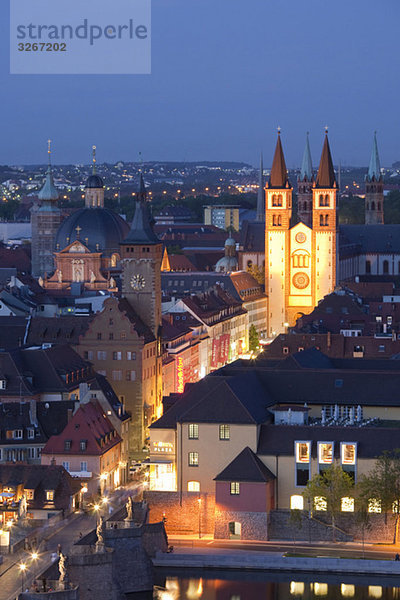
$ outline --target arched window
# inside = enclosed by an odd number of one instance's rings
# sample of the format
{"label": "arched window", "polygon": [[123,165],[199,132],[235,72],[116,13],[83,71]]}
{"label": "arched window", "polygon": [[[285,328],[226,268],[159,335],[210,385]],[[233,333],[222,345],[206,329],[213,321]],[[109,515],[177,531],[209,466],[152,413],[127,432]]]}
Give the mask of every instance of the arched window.
{"label": "arched window", "polygon": [[324,197],[321,193],[319,197],[319,205],[320,207],[324,206]]}
{"label": "arched window", "polygon": [[377,204],[377,210],[380,211],[381,209],[381,204],[379,201]]}
{"label": "arched window", "polygon": [[280,193],[278,196],[278,206],[282,206],[282,196]]}
{"label": "arched window", "polygon": [[277,225],[276,219],[276,215],[273,215],[273,220],[272,225],[275,226]]}
{"label": "arched window", "polygon": [[325,195],[325,206],[329,206],[329,195]]}
{"label": "arched window", "polygon": [[115,268],[119,259],[119,255],[115,253],[111,255],[111,267]]}
{"label": "arched window", "polygon": [[282,224],[281,219],[281,215],[278,215],[278,226],[281,226]]}
{"label": "arched window", "polygon": [[[370,274],[371,272],[371,262],[370,260],[366,260],[366,274]],[[400,263],[399,264],[400,266]]]}
{"label": "arched window", "polygon": [[253,260],[248,260],[247,263],[247,268],[251,268],[253,264],[252,261]]}
{"label": "arched window", "polygon": [[389,272],[389,262],[388,260],[384,260],[383,263],[383,272],[384,274],[388,274]]}
{"label": "arched window", "polygon": [[325,215],[325,226],[329,226],[329,216],[327,215]]}
{"label": "arched window", "polygon": [[371,206],[371,210],[373,210],[374,212],[375,208],[375,203],[376,202],[372,201]]}
{"label": "arched window", "polygon": [[320,226],[323,226],[324,224],[324,217],[321,213],[320,215]]}
{"label": "arched window", "polygon": [[278,201],[277,198],[278,198],[276,194],[273,194],[272,199],[272,206],[274,206],[274,207],[278,205]]}

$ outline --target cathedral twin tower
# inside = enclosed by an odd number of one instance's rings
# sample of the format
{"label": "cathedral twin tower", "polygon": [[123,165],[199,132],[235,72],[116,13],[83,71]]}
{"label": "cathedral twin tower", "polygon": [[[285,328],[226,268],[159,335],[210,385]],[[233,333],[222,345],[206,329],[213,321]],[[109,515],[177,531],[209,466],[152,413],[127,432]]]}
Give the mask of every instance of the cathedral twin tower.
{"label": "cathedral twin tower", "polygon": [[[289,181],[279,132],[270,176],[265,188],[265,291],[268,298],[268,337],[272,338],[285,331],[288,326],[293,326],[298,318],[303,314],[310,313],[322,298],[333,291],[336,285],[337,251],[337,211],[338,189],[326,130],[319,168],[315,178],[313,171],[309,143],[307,138],[298,185],[298,216],[300,220],[296,225],[291,226],[292,212],[292,188]],[[366,224],[374,224],[383,223],[383,186],[376,140],[374,136],[374,144],[368,174],[366,178]]]}

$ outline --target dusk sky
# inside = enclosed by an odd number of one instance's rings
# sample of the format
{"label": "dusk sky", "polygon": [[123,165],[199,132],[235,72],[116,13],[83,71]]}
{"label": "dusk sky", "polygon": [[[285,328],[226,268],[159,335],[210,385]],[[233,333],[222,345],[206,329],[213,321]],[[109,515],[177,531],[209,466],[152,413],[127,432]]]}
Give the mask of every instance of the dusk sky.
{"label": "dusk sky", "polygon": [[152,74],[115,76],[35,76],[9,75],[9,15],[5,0],[1,4],[1,49],[0,58],[1,124],[0,164],[19,164],[46,162],[46,138],[53,139],[54,163],[89,163],[92,143],[98,146],[98,161],[137,160],[140,150],[144,160],[237,160],[257,164],[260,150],[264,153],[266,166],[271,162],[278,124],[282,129],[282,139],[289,167],[300,165],[306,133],[309,129],[313,162],[318,163],[323,137],[323,127],[328,124],[334,162],[350,165],[367,165],[370,153],[373,133],[377,129],[382,163],[387,167],[400,158],[400,49],[399,42],[400,0],[273,0],[152,0]]}

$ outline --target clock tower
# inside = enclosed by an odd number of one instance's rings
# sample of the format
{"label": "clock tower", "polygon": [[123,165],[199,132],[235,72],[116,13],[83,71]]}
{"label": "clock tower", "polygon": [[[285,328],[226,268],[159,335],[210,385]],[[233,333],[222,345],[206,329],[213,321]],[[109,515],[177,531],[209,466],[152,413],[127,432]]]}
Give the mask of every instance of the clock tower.
{"label": "clock tower", "polygon": [[140,183],[134,218],[132,222],[131,229],[126,239],[121,243],[122,275],[122,296],[126,298],[139,317],[151,330],[156,339],[160,336],[161,318],[161,278],[162,244],[154,232],[151,224],[143,176],[140,174]]}

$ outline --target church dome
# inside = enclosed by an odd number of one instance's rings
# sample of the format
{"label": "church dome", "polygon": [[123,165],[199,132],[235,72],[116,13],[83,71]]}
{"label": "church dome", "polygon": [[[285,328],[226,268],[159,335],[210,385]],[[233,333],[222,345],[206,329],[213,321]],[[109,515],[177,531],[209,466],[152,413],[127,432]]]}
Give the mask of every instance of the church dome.
{"label": "church dome", "polygon": [[56,249],[61,250],[73,242],[78,239],[93,252],[100,251],[106,256],[110,255],[114,252],[119,252],[119,245],[128,235],[130,228],[127,222],[112,210],[104,208],[83,208],[74,212],[62,222],[58,230],[55,241]]}
{"label": "church dome", "polygon": [[215,268],[216,272],[229,272],[236,271],[238,268],[238,263],[236,257],[230,256],[225,256],[218,260],[218,261]]}
{"label": "church dome", "polygon": [[236,250],[236,244],[235,240],[231,237],[229,237],[225,242],[225,247],[229,246],[233,246]]}
{"label": "church dome", "polygon": [[85,187],[86,189],[91,188],[99,189],[104,187],[104,183],[101,177],[98,175],[94,173],[88,177]]}

